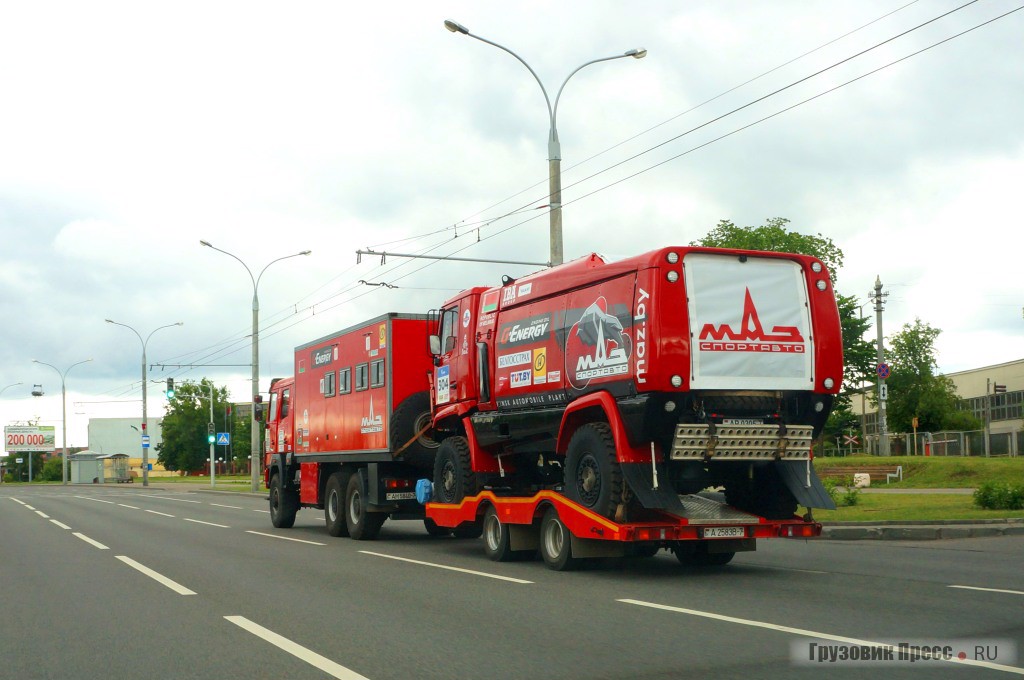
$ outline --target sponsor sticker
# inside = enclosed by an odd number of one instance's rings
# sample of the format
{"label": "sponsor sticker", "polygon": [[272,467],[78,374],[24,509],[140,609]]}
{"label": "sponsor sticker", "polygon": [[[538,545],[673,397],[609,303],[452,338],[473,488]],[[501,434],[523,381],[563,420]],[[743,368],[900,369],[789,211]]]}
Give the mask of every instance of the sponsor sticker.
{"label": "sponsor sticker", "polygon": [[505,368],[522,365],[527,365],[533,363],[533,353],[528,350],[524,351],[518,352],[512,354],[500,355],[498,358],[498,368]]}
{"label": "sponsor sticker", "polygon": [[513,371],[510,375],[511,388],[519,388],[529,386],[532,384],[532,372],[529,368],[525,370]]}
{"label": "sponsor sticker", "polygon": [[538,348],[533,350],[532,364],[533,368],[533,384],[543,384],[547,382],[547,373],[546,348]]}
{"label": "sponsor sticker", "polygon": [[436,377],[436,403],[443,404],[450,402],[450,366],[442,366],[437,368]]}
{"label": "sponsor sticker", "polygon": [[551,324],[548,314],[519,321],[505,324],[501,329],[500,336],[500,345],[505,346],[513,346],[544,341],[548,338]]}
{"label": "sponsor sticker", "polygon": [[528,295],[532,292],[532,282],[526,283],[519,286],[517,296],[522,297]]}
{"label": "sponsor sticker", "polygon": [[602,296],[589,305],[575,324],[571,328],[566,338],[566,361],[569,381],[575,389],[585,389],[592,380],[627,374],[632,353],[632,340],[624,330],[622,323],[616,315],[609,313],[607,300]]}
{"label": "sponsor sticker", "polygon": [[502,297],[502,305],[508,305],[514,303],[516,300],[516,285],[510,285],[504,289]]}
{"label": "sponsor sticker", "polygon": [[468,308],[464,310],[462,320],[462,324],[464,328],[468,328],[471,318],[471,313]]}
{"label": "sponsor sticker", "polygon": [[386,347],[387,337],[386,324],[381,324],[378,331],[379,343],[379,347],[383,349]]}
{"label": "sponsor sticker", "polygon": [[328,347],[313,352],[311,358],[311,363],[314,368],[318,368],[331,363],[334,357],[334,352],[332,347]]}
{"label": "sponsor sticker", "polygon": [[370,398],[369,411],[367,416],[362,417],[360,432],[364,434],[378,433],[383,431],[383,420],[382,415],[375,414],[372,395]]}
{"label": "sponsor sticker", "polygon": [[499,290],[494,290],[484,293],[481,299],[481,313],[486,314],[491,313],[497,310],[499,298]]}

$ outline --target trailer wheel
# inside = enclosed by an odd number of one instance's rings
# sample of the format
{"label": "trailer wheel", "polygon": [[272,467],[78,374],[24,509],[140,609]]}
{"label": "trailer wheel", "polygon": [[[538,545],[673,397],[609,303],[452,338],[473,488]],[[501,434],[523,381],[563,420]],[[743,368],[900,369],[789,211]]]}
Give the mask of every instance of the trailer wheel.
{"label": "trailer wheel", "polygon": [[451,535],[451,529],[446,527],[441,527],[437,525],[435,521],[429,518],[423,518],[424,526],[428,534],[436,537],[447,536]]}
{"label": "trailer wheel", "polygon": [[611,429],[605,422],[584,424],[573,436],[568,447],[565,474],[565,493],[568,498],[608,518],[614,517],[617,506],[622,502],[623,477],[616,453]]}
{"label": "trailer wheel", "polygon": [[293,527],[299,506],[299,498],[297,493],[291,489],[287,490],[283,488],[283,482],[281,474],[274,474],[271,479],[269,495],[269,507],[272,523],[275,528],[289,528]]}
{"label": "trailer wheel", "polygon": [[438,450],[434,468],[434,490],[437,502],[448,504],[459,503],[464,497],[476,495],[479,490],[476,477],[471,468],[469,447],[465,437],[457,436],[445,439]]}
{"label": "trailer wheel", "polygon": [[723,566],[729,563],[735,556],[736,552],[724,552],[708,553],[706,544],[685,545],[678,544],[672,549],[681,565],[699,567]]}
{"label": "trailer wheel", "polygon": [[540,553],[548,567],[557,571],[565,571],[577,569],[581,564],[581,559],[572,557],[571,548],[571,538],[570,533],[565,524],[561,521],[555,508],[551,507],[546,512],[541,522],[540,541]]}
{"label": "trailer wheel", "polygon": [[510,547],[510,540],[508,527],[500,521],[496,509],[492,506],[487,509],[483,521],[483,532],[485,553],[490,560],[501,562],[512,560],[515,554]]}
{"label": "trailer wheel", "polygon": [[[396,450],[404,445],[431,423],[432,417],[428,391],[413,394],[400,403],[395,409],[391,418],[389,435],[393,450]],[[407,463],[428,470],[433,466],[440,443],[432,437],[433,431],[429,429],[420,435],[402,452],[401,457]]]}
{"label": "trailer wheel", "polygon": [[349,479],[345,499],[345,521],[350,537],[356,540],[372,540],[376,538],[387,516],[385,513],[367,512],[367,500],[363,492],[361,480],[359,474],[352,474]]}
{"label": "trailer wheel", "polygon": [[324,507],[326,524],[329,535],[336,537],[348,537],[349,533],[344,514],[345,495],[343,488],[343,476],[341,472],[335,472],[329,478],[326,486]]}

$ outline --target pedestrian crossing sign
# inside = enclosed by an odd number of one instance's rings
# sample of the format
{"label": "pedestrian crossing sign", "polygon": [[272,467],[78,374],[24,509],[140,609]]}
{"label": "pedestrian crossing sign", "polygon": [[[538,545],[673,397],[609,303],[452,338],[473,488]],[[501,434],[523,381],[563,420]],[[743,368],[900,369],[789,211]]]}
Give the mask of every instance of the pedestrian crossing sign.
{"label": "pedestrian crossing sign", "polygon": [[216,443],[217,445],[226,446],[230,444],[230,434],[222,432],[223,433],[217,433]]}

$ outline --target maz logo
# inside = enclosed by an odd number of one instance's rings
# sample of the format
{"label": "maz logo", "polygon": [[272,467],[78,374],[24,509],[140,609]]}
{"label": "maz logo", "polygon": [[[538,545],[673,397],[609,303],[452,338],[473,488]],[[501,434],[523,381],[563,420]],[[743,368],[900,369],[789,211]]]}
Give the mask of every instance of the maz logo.
{"label": "maz logo", "polygon": [[741,330],[737,332],[726,323],[716,328],[712,323],[705,324],[699,334],[699,348],[703,351],[797,353],[804,353],[806,349],[804,339],[798,328],[791,326],[773,326],[771,334],[765,333],[748,288],[745,292]]}

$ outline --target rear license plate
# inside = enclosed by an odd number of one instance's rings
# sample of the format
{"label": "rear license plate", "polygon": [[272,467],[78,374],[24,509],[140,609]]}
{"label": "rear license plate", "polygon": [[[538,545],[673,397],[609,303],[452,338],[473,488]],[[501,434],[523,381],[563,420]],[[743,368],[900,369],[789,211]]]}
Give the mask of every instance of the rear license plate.
{"label": "rear license plate", "polygon": [[415,492],[395,492],[393,493],[386,493],[385,499],[390,501],[405,500],[414,500],[416,496],[415,497]]}
{"label": "rear license plate", "polygon": [[743,419],[727,418],[722,421],[722,425],[760,425],[764,424],[762,419]]}
{"label": "rear license plate", "polygon": [[703,538],[707,539],[712,538],[745,538],[745,529],[742,527],[708,527],[703,530]]}

